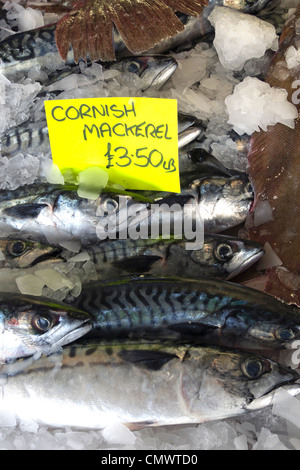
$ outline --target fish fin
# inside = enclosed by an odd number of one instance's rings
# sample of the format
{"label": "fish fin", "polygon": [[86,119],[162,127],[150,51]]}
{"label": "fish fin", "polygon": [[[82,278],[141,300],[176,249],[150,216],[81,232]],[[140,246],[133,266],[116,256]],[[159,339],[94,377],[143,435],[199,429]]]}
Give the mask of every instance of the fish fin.
{"label": "fish fin", "polygon": [[148,256],[143,256],[131,257],[121,260],[113,261],[112,265],[116,268],[121,269],[129,273],[139,273],[148,272],[151,268],[155,262],[161,260],[161,257],[157,256]]}
{"label": "fish fin", "polygon": [[158,351],[138,350],[140,349],[134,350],[122,350],[119,355],[124,361],[129,362],[135,365],[151,370],[156,371],[162,368],[166,363],[175,358],[177,358],[177,356],[169,353]]}
{"label": "fish fin", "polygon": [[49,205],[45,204],[34,203],[30,203],[28,204],[21,204],[11,207],[7,208],[3,211],[6,215],[20,219],[30,218],[34,219],[34,218],[38,217],[39,213],[46,207]]}
{"label": "fish fin", "polygon": [[109,0],[81,0],[72,4],[72,9],[58,21],[55,34],[56,42],[61,57],[66,60],[71,44],[74,52],[75,63],[81,58],[86,60],[88,56],[91,61],[99,60],[106,61],[111,61],[116,59],[113,41],[113,29],[116,28],[129,51],[135,54],[149,50],[163,39],[171,37],[184,30],[184,26],[174,12],[179,10],[187,14],[199,15],[203,9],[203,5],[208,3],[207,0],[168,0],[163,1],[157,0],[139,0],[137,9],[136,3],[129,0]]}
{"label": "fish fin", "polygon": [[213,171],[213,173],[220,172],[222,175],[231,176],[231,172],[218,160],[214,156],[210,154],[202,148],[194,148],[188,152],[188,156],[191,158],[192,162],[198,164],[199,170],[201,169],[204,171],[209,172]]}
{"label": "fish fin", "polygon": [[157,425],[157,423],[153,421],[147,420],[145,421],[143,421],[126,424],[126,427],[131,431],[137,431],[148,427],[152,427]]}

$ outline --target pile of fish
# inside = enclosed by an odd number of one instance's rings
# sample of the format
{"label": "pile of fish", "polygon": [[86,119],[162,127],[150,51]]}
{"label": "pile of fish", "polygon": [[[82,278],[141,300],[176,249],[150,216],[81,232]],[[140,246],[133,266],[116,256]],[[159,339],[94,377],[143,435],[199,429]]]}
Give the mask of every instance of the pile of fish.
{"label": "pile of fish", "polygon": [[[134,430],[153,426],[202,423],[236,416],[271,405],[279,388],[294,396],[300,393],[299,373],[281,362],[280,351],[294,351],[300,340],[299,306],[242,284],[264,254],[264,246],[249,228],[249,238],[238,236],[245,232],[244,224],[258,203],[257,182],[254,177],[254,189],[247,173],[226,167],[199,145],[205,131],[205,122],[191,115],[178,113],[181,194],[143,191],[132,192],[108,185],[96,200],[80,197],[75,183],[57,184],[36,183],[0,191],[0,222],[2,231],[0,269],[17,272],[16,277],[33,276],[74,263],[78,265],[91,261],[95,267],[77,295],[69,291],[62,300],[10,291],[9,287],[0,293],[0,376],[5,378],[1,386],[0,414],[12,413],[20,420],[32,420],[40,425],[94,429],[102,429],[117,421]],[[74,63],[71,50],[66,65],[61,59],[55,47],[55,23],[36,30],[13,34],[0,42],[0,70],[9,80],[17,82],[38,63],[41,89],[36,98],[54,99],[57,95],[49,85],[64,76],[80,73],[80,65]],[[103,64],[104,69],[130,72],[138,77],[141,91],[164,87],[178,66],[173,56],[155,56],[189,46],[191,42],[213,32],[206,16],[216,4],[233,7],[250,14],[256,14],[268,4],[268,0],[226,2],[212,0],[202,16],[194,18],[181,17],[185,27],[185,35],[165,41],[143,56],[125,57],[124,44],[115,36],[117,63]],[[171,229],[182,216],[182,208],[188,206],[192,227],[201,213],[204,221],[204,236],[202,245],[189,251],[186,237],[178,238],[175,230],[166,238],[162,230],[164,214],[156,221],[159,231],[157,236],[134,240],[120,237],[124,226],[137,230],[149,227],[153,220],[152,205],[179,207],[174,213]],[[1,135],[1,155],[11,159],[18,152],[33,152],[49,145],[46,121],[35,123],[32,109],[32,120]],[[109,227],[112,216],[120,221],[115,239],[99,240],[98,225]],[[137,205],[144,218],[128,215],[128,208]],[[70,247],[70,240],[80,246],[75,256]],[[256,163],[250,155],[250,176]]]}

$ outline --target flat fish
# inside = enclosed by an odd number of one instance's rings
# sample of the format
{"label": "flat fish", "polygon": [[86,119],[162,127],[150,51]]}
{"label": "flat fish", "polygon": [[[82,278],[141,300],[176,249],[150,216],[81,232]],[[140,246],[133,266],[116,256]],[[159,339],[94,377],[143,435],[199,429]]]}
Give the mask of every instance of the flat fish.
{"label": "flat fish", "polygon": [[[255,132],[252,137],[248,157],[248,173],[255,192],[255,200],[246,222],[249,238],[262,244],[269,243],[276,254],[280,259],[284,268],[297,277],[300,273],[300,188],[299,184],[300,172],[300,119],[297,118],[294,130],[280,123],[269,127],[267,131]],[[300,111],[300,101],[295,99],[299,94],[299,83],[300,65],[289,69],[285,55],[290,47],[298,48],[300,39],[300,6],[296,13],[286,26],[281,35],[279,48],[270,66],[266,80],[272,87],[277,87],[286,89],[288,93],[288,100],[295,103]],[[280,298],[289,303],[296,303],[299,307],[299,289],[292,289],[288,287],[280,293]],[[269,215],[264,223],[258,225],[256,215],[264,205],[269,207]],[[278,295],[276,282],[267,283],[267,292],[274,295]]]}

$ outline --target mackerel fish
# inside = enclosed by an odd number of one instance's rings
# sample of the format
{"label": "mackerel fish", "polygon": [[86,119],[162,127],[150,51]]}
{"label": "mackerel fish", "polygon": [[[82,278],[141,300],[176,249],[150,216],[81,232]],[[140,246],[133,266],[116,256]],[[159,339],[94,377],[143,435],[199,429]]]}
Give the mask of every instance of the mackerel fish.
{"label": "mackerel fish", "polygon": [[[34,184],[21,187],[13,191],[6,190],[0,191],[0,220],[14,232],[18,231],[22,232],[22,236],[47,240],[55,238],[57,242],[74,237],[85,243],[91,243],[97,240],[96,229],[97,225],[106,215],[110,209],[118,211],[120,194],[113,192],[101,194],[97,200],[82,198],[77,194],[78,187],[74,185],[50,185]],[[140,202],[137,206],[143,209],[148,207],[150,200],[142,196],[123,191],[122,196],[128,205]]]}
{"label": "mackerel fish", "polygon": [[0,293],[0,363],[7,363],[23,357],[54,353],[63,346],[83,336],[91,329],[92,325],[90,317],[87,313],[74,307],[48,299],[16,294]]}
{"label": "mackerel fish", "polygon": [[175,207],[174,218],[182,222],[183,216],[182,206],[187,205],[187,216],[191,221],[191,225],[198,218],[201,211],[201,225],[205,231],[215,233],[237,225],[244,221],[252,204],[253,196],[252,189],[246,174],[231,176],[211,176],[195,179],[195,174],[191,173],[182,177],[183,191],[178,194],[117,191],[108,189],[95,200],[78,197],[76,185],[48,185],[36,184],[20,187],[15,191],[4,190],[0,191],[0,222],[7,226],[13,231],[22,231],[24,236],[30,238],[38,236],[47,240],[56,236],[58,241],[72,237],[79,239],[84,244],[92,243],[100,239],[116,238],[116,234],[130,229],[134,231],[143,225],[147,231],[151,222],[156,223],[157,216],[170,210],[171,206]]}
{"label": "mackerel fish", "polygon": [[[77,255],[62,247],[43,244],[29,240],[16,238],[0,239],[0,245],[3,258],[0,262],[0,268],[28,268],[47,263],[47,266],[61,262],[75,263],[78,268],[80,263],[84,265],[88,258],[93,264],[99,280],[110,279],[115,279],[120,276],[135,274],[149,274],[153,276],[179,276],[184,272],[187,278],[198,278],[202,276],[224,279],[230,279],[250,267],[264,254],[264,250],[259,244],[242,239],[223,235],[205,234],[203,247],[191,250],[186,249],[187,239],[167,239],[109,240],[85,246]],[[91,277],[95,280],[93,272]]]}
{"label": "mackerel fish", "polygon": [[18,373],[9,375],[5,374],[5,365],[2,374],[6,379],[1,386],[0,413],[11,413],[18,420],[32,420],[38,424],[54,427],[71,427],[87,429],[101,429],[114,423],[121,423],[133,430],[137,430],[146,427],[199,423],[236,416],[271,405],[276,391],[282,387],[292,395],[298,395],[300,387],[296,382],[299,376],[296,372],[272,361],[248,353],[201,346],[127,342],[118,341],[107,344],[93,343],[66,346],[60,354],[38,359]]}
{"label": "mackerel fish", "polygon": [[145,274],[158,277],[163,276],[180,276],[184,272],[185,277],[196,279],[203,276],[211,278],[230,279],[237,275],[251,266],[263,255],[264,251],[260,245],[238,238],[223,235],[205,234],[203,247],[191,250],[186,249],[187,240],[170,239],[124,240],[118,240],[108,241],[84,247],[84,251],[88,253],[89,259],[93,261],[99,279],[115,279],[120,276]]}
{"label": "mackerel fish", "polygon": [[294,340],[296,345],[300,336],[300,319],[298,309],[289,306],[269,295],[244,286],[221,280],[203,278],[196,280],[177,278],[145,278],[120,279],[116,281],[99,282],[85,287],[75,303],[77,307],[89,313],[94,321],[94,327],[88,335],[98,337],[124,337],[169,338],[179,340],[191,340],[228,347],[265,351],[286,348],[292,349]]}

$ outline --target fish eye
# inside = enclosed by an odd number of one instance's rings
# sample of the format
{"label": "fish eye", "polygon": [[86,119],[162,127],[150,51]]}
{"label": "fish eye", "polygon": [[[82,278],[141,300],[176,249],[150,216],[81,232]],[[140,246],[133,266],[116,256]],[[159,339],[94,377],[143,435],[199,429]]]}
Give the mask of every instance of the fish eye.
{"label": "fish eye", "polygon": [[263,365],[261,361],[260,361],[255,358],[250,358],[243,362],[241,369],[243,373],[247,378],[251,379],[255,379],[259,378],[262,374],[264,369],[263,370]]}
{"label": "fish eye", "polygon": [[36,314],[33,318],[31,322],[32,327],[33,327],[37,332],[42,334],[47,332],[52,326],[52,319],[48,317],[49,316]]}
{"label": "fish eye", "polygon": [[104,211],[108,213],[109,214],[111,214],[117,211],[118,207],[118,202],[113,199],[107,199],[104,203]]}
{"label": "fish eye", "polygon": [[24,241],[20,240],[15,240],[17,241],[10,242],[8,243],[6,248],[10,255],[14,256],[15,257],[22,255],[25,252],[26,248],[26,244]]}
{"label": "fish eye", "polygon": [[231,245],[227,243],[221,243],[216,247],[215,251],[215,255],[217,259],[221,261],[225,261],[231,259],[233,255],[233,251]]}
{"label": "fish eye", "polygon": [[283,328],[276,331],[275,334],[276,339],[277,339],[284,342],[288,341],[294,338],[295,337],[294,333],[291,329],[285,328]]}
{"label": "fish eye", "polygon": [[254,193],[253,187],[251,183],[249,182],[248,182],[245,187],[245,192],[248,193],[252,193],[250,194]]}
{"label": "fish eye", "polygon": [[131,62],[128,67],[127,71],[131,73],[138,74],[140,71],[141,67],[139,63],[137,62]]}

